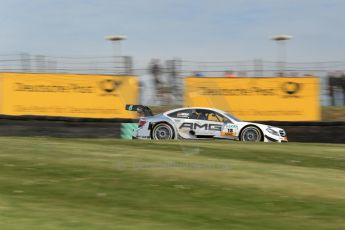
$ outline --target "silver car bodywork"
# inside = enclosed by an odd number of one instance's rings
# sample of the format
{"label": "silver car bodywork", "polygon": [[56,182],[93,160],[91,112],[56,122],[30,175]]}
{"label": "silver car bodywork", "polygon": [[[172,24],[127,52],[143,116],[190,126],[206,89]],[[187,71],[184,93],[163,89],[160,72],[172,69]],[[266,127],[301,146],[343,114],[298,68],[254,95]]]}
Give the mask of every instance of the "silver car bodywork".
{"label": "silver car bodywork", "polygon": [[[261,131],[261,136],[260,141],[269,142],[287,142],[286,132],[282,129],[277,127],[274,127],[263,124],[241,121],[230,114],[217,109],[200,107],[189,107],[185,108],[181,108],[168,111],[167,112],[152,116],[140,117],[139,126],[133,133],[133,138],[138,139],[158,139],[153,137],[152,131],[157,124],[165,123],[171,127],[173,131],[173,135],[171,139],[205,139],[210,138],[217,139],[240,140],[247,140],[241,135],[243,130],[248,127],[254,127]],[[190,111],[205,111],[214,116],[214,120],[208,120],[192,117]]]}

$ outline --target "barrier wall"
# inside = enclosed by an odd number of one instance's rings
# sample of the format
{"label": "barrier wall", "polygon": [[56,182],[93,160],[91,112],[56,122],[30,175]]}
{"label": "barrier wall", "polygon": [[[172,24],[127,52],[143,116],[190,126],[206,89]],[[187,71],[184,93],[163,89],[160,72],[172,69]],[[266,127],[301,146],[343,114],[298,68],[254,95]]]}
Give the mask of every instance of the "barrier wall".
{"label": "barrier wall", "polygon": [[295,77],[241,78],[236,78],[190,77],[185,79],[184,104],[189,107],[197,106],[206,107],[217,108],[233,114],[243,120],[256,120],[265,121],[269,120],[280,121],[317,121],[321,119],[319,92],[319,79],[315,77]]}
{"label": "barrier wall", "polygon": [[125,110],[125,104],[137,104],[138,100],[138,85],[137,78],[133,76],[89,75],[63,74],[36,74],[14,73],[0,73],[0,90],[1,94],[0,103],[0,114],[11,115],[65,116],[66,117],[105,118],[135,118],[135,114]]}
{"label": "barrier wall", "polygon": [[[42,136],[61,137],[80,138],[84,137],[91,138],[123,138],[127,139],[131,137],[131,133],[134,128],[137,127],[137,120],[132,120],[128,119],[124,120],[118,119],[100,119],[60,117],[46,117],[24,116],[0,116],[0,136]],[[265,124],[281,127],[287,131],[289,142],[340,143],[345,143],[345,135],[343,135],[343,131],[345,128],[345,122],[265,122]]]}

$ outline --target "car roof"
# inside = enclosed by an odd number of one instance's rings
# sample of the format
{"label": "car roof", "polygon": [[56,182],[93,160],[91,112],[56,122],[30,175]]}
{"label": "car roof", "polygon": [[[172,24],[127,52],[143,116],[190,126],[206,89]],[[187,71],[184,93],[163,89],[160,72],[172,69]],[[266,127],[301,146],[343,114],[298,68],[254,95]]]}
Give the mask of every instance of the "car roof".
{"label": "car roof", "polygon": [[212,110],[219,113],[224,113],[226,112],[218,109],[206,107],[181,107],[183,108],[179,108],[167,111],[164,113],[169,113],[181,110],[188,109],[203,109]]}

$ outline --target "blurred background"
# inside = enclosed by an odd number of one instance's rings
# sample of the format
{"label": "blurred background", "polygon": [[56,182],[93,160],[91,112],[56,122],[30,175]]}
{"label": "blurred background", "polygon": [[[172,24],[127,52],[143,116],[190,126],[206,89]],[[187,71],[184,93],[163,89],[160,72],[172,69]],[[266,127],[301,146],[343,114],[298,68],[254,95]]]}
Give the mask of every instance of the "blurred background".
{"label": "blurred background", "polygon": [[[165,106],[169,105],[178,106],[183,106],[183,79],[190,76],[199,77],[224,77],[228,78],[243,77],[302,77],[315,76],[320,79],[320,102],[323,107],[338,107],[339,111],[345,104],[345,61],[305,62],[269,61],[258,59],[239,61],[209,61],[187,60],[180,58],[174,58],[166,60],[154,58],[144,66],[140,66],[132,56],[52,56],[38,54],[22,53],[0,55],[0,72],[34,73],[92,74],[101,75],[134,75],[138,77],[140,90],[140,103],[155,106]],[[341,115],[338,119],[345,119]]]}
{"label": "blurred background", "polygon": [[[187,77],[206,78],[204,77],[244,78],[307,77],[314,76],[318,78],[318,95],[314,97],[321,112],[320,120],[345,120],[345,63],[343,42],[345,34],[340,28],[345,18],[341,11],[345,4],[341,1],[275,1],[271,0],[259,1],[203,1],[195,2],[146,0],[148,1],[74,1],[44,2],[36,0],[28,2],[18,0],[10,1],[5,0],[0,10],[2,29],[0,39],[0,73],[60,74],[78,74],[110,76],[135,76],[137,80],[138,96],[136,103],[154,106],[154,110],[158,112],[185,105],[184,95],[189,92],[184,83]],[[305,111],[312,105],[305,102]],[[3,96],[4,100],[10,100],[12,96]],[[268,100],[259,103],[273,103]],[[24,113],[20,115],[36,115]]]}

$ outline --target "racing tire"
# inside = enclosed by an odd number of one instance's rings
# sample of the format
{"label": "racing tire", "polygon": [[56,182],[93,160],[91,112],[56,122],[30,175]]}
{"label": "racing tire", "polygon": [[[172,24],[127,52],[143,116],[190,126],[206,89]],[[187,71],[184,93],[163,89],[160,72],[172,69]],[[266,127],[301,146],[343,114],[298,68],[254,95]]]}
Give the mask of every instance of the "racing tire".
{"label": "racing tire", "polygon": [[173,128],[169,124],[165,123],[158,123],[153,127],[151,135],[152,139],[157,140],[167,140],[174,139],[174,135],[175,136]]}
{"label": "racing tire", "polygon": [[245,127],[241,132],[240,139],[241,141],[250,142],[258,142],[262,140],[262,134],[260,129],[254,126],[247,126],[249,127]]}

